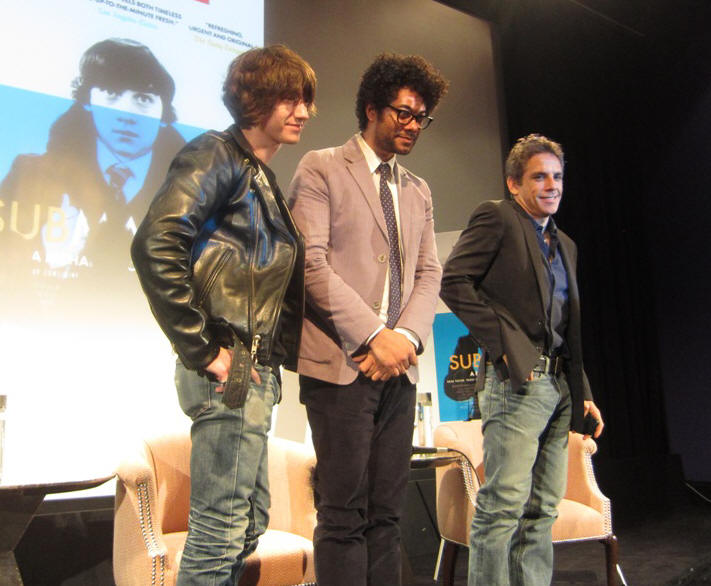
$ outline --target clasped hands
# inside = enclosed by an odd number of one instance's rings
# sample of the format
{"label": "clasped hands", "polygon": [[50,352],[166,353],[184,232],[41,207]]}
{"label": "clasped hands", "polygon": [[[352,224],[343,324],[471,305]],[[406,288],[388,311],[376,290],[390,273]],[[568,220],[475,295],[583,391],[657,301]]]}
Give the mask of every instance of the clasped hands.
{"label": "clasped hands", "polygon": [[394,376],[399,376],[407,372],[410,366],[417,364],[417,357],[413,344],[405,335],[388,328],[384,328],[370,341],[367,353],[356,356],[352,359],[359,364],[359,370],[367,377],[374,381],[386,381]]}

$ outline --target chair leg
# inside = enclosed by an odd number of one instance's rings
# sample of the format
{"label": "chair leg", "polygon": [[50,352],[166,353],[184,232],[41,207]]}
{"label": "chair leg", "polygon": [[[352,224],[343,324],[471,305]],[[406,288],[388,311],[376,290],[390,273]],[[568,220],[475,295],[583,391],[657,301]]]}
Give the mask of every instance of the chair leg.
{"label": "chair leg", "polygon": [[614,534],[601,541],[605,548],[607,579],[607,586],[617,586],[618,582],[617,576],[618,556],[618,542],[617,538]]}
{"label": "chair leg", "polygon": [[456,563],[459,547],[456,543],[444,540],[444,548],[442,558],[442,566],[443,572],[442,576],[443,580],[442,582],[443,586],[454,586],[455,571]]}

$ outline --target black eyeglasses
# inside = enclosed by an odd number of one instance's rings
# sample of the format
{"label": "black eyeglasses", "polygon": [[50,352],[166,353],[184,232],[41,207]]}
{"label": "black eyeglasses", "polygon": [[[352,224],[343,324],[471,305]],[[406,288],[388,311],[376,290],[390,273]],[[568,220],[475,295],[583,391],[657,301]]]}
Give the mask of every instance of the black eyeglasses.
{"label": "black eyeglasses", "polygon": [[388,104],[387,107],[395,111],[397,115],[397,120],[401,125],[406,126],[414,119],[419,127],[423,130],[429,127],[429,126],[433,120],[433,118],[424,113],[418,114],[417,115],[406,109],[398,108]]}

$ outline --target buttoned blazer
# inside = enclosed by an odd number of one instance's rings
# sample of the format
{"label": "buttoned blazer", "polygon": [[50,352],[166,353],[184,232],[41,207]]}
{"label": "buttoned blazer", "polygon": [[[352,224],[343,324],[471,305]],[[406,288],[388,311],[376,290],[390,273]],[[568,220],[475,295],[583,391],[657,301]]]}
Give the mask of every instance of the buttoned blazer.
{"label": "buttoned blazer", "polygon": [[[294,219],[305,239],[306,253],[305,281],[306,289],[306,314],[303,327],[298,369],[301,374],[337,384],[348,384],[354,381],[359,371],[351,356],[362,350],[367,338],[383,323],[378,315],[383,297],[389,258],[389,248],[386,224],[379,197],[362,151],[355,136],[343,146],[308,152],[300,162],[288,191],[288,199]],[[397,163],[397,175],[402,261],[402,311],[396,326],[413,331],[421,342],[418,354],[430,333],[440,284],[441,270],[436,251],[431,193],[425,181]],[[407,372],[411,382],[417,382],[417,369],[413,367]]]}
{"label": "buttoned blazer", "polygon": [[[508,371],[513,388],[520,388],[545,348],[546,332],[546,308],[550,295],[549,278],[534,226],[525,211],[511,200],[485,201],[475,210],[445,264],[442,282],[441,297],[468,328],[484,349],[489,360],[495,363],[505,354],[508,362]],[[592,398],[583,366],[580,320],[580,301],[576,275],[577,248],[572,240],[558,228],[559,249],[568,278],[568,303],[569,313],[566,334],[568,357],[564,366],[573,402],[572,428],[578,430],[582,428],[583,401]]]}

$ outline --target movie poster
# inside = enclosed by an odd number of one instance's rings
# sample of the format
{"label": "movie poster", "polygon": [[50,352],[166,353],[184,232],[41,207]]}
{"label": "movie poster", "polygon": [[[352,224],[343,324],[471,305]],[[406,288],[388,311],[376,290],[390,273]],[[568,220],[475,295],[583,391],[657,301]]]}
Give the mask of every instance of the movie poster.
{"label": "movie poster", "polygon": [[263,4],[261,0],[26,0],[4,4],[0,11],[0,191],[0,394],[7,394],[5,470],[35,451],[81,446],[84,458],[113,454],[123,435],[155,425],[156,418],[180,418],[171,373],[174,361],[168,344],[152,318],[129,258],[129,244],[178,149],[207,128],[223,129],[233,123],[220,98],[228,63],[243,50],[263,44]]}

